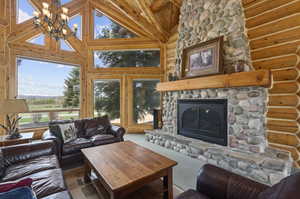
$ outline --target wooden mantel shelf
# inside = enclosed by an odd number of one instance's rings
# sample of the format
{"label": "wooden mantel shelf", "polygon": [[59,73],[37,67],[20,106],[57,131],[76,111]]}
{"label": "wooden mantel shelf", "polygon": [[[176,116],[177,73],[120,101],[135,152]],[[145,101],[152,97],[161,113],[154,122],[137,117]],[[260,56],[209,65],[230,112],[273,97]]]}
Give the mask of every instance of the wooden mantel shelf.
{"label": "wooden mantel shelf", "polygon": [[269,70],[256,70],[258,71],[244,72],[230,74],[218,75],[189,79],[180,80],[168,82],[163,82],[158,84],[156,89],[161,92],[168,91],[191,90],[203,89],[212,88],[221,88],[240,87],[255,86],[270,87],[271,83],[271,74]]}

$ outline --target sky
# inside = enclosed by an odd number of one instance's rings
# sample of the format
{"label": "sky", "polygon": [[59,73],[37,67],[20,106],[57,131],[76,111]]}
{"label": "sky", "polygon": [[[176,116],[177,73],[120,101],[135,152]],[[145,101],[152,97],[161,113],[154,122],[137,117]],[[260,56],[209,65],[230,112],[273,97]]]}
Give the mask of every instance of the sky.
{"label": "sky", "polygon": [[74,66],[71,66],[53,63],[38,61],[20,58],[22,61],[18,69],[18,95],[23,95],[46,96],[63,96],[64,86],[64,81],[68,76],[68,75]]}

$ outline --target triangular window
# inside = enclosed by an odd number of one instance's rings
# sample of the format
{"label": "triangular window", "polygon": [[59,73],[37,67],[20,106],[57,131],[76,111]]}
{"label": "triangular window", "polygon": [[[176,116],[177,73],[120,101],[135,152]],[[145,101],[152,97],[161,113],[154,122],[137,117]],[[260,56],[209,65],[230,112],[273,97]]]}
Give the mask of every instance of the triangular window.
{"label": "triangular window", "polygon": [[16,6],[17,14],[17,24],[19,24],[23,22],[32,18],[33,18],[33,13],[35,10],[35,9],[32,4],[31,4],[29,0],[17,0],[17,8]]}
{"label": "triangular window", "polygon": [[62,39],[60,41],[60,48],[61,50],[70,51],[74,52],[75,51],[68,42]]}
{"label": "triangular window", "polygon": [[106,16],[101,12],[98,10],[94,10],[94,39],[111,38],[131,38],[136,37],[136,35],[120,25],[112,20]]}
{"label": "triangular window", "polygon": [[61,0],[61,5],[63,5],[68,3],[72,1],[73,0]]}
{"label": "triangular window", "polygon": [[76,15],[72,17],[71,17],[69,21],[69,27],[73,30],[75,23],[77,26],[77,30],[78,28],[76,35],[77,38],[81,40],[82,40],[82,16],[80,15]]}
{"label": "triangular window", "polygon": [[27,41],[27,42],[38,45],[45,45],[45,35],[44,34],[40,34],[28,40]]}

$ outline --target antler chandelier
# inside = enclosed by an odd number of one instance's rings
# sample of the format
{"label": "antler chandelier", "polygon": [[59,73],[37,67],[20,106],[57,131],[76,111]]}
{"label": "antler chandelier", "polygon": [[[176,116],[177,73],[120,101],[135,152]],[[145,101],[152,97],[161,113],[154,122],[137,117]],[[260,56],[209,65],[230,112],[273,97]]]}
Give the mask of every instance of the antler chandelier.
{"label": "antler chandelier", "polygon": [[64,7],[61,7],[61,3],[60,0],[52,0],[52,2],[51,7],[48,3],[44,2],[42,4],[43,6],[42,13],[35,11],[34,14],[34,24],[36,28],[40,28],[51,37],[55,39],[57,42],[60,38],[65,40],[69,37],[71,36],[75,36],[76,38],[76,34],[78,29],[78,25],[76,24],[73,25],[73,29],[68,31],[68,24],[69,18],[67,14],[68,14],[68,8]]}

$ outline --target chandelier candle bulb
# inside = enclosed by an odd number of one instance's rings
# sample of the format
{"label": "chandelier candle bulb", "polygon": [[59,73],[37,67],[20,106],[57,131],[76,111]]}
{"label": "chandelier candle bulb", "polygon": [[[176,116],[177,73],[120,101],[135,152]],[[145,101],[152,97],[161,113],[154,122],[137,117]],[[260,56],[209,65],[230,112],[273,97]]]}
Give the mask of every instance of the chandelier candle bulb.
{"label": "chandelier candle bulb", "polygon": [[64,14],[67,14],[68,12],[68,8],[62,7],[62,10]]}
{"label": "chandelier candle bulb", "polygon": [[67,30],[65,29],[62,30],[62,31],[65,36],[67,34]]}
{"label": "chandelier candle bulb", "polygon": [[67,16],[65,14],[61,14],[61,18],[62,20],[66,20],[67,18]]}
{"label": "chandelier candle bulb", "polygon": [[49,8],[49,4],[45,2],[42,3],[43,7],[43,8],[48,9]]}
{"label": "chandelier candle bulb", "polygon": [[39,17],[40,13],[36,11],[33,12],[33,13],[35,17]]}

